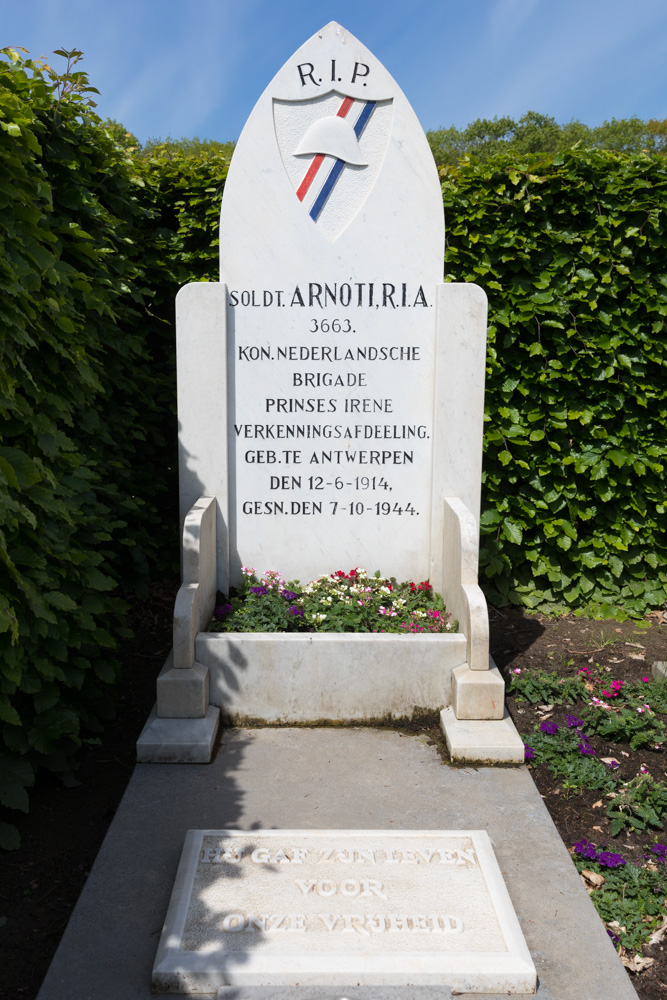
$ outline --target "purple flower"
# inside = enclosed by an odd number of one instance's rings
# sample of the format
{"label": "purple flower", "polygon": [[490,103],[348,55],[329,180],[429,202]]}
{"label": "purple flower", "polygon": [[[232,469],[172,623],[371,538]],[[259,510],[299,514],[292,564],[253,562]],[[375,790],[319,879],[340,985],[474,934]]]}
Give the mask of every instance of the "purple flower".
{"label": "purple flower", "polygon": [[533,749],[529,746],[525,745],[524,761],[529,761],[535,757],[535,753]]}
{"label": "purple flower", "polygon": [[261,586],[254,586],[250,588],[250,592],[255,594],[262,595],[266,595],[268,592],[268,587],[259,585]]}
{"label": "purple flower", "polygon": [[626,864],[626,861],[618,854],[604,851],[599,854],[597,859],[598,863],[602,866],[610,868],[614,868],[622,866]]}
{"label": "purple flower", "polygon": [[610,938],[611,938],[614,945],[617,945],[620,940],[619,936],[613,933],[611,930],[607,929],[607,933]]}
{"label": "purple flower", "polygon": [[553,735],[557,732],[559,728],[557,724],[553,722],[543,722],[540,726],[540,731],[541,731],[548,735]]}
{"label": "purple flower", "polygon": [[609,760],[611,761],[603,761],[609,768],[613,770],[618,769],[619,765],[618,761],[614,760]]}
{"label": "purple flower", "polygon": [[294,616],[304,617],[304,610],[297,606],[291,606],[286,610]]}
{"label": "purple flower", "polygon": [[579,842],[574,844],[574,848],[577,854],[582,857],[587,858],[594,861],[598,859],[598,854],[595,846],[593,843],[589,843],[586,839],[583,839]]}
{"label": "purple flower", "polygon": [[583,720],[579,719],[575,716],[567,714],[566,717],[566,722],[569,727],[579,727],[584,725]]}
{"label": "purple flower", "polygon": [[290,601],[294,600],[298,594],[287,589],[283,589],[281,592],[281,595],[285,600]]}
{"label": "purple flower", "polygon": [[216,606],[214,612],[214,616],[219,619],[230,613],[232,610],[231,604],[228,603]]}
{"label": "purple flower", "polygon": [[656,855],[658,860],[667,860],[667,846],[660,844],[655,844],[651,849],[652,853]]}
{"label": "purple flower", "polygon": [[588,738],[582,733],[581,741],[578,745],[577,749],[583,754],[588,755],[595,755],[595,751],[590,745]]}

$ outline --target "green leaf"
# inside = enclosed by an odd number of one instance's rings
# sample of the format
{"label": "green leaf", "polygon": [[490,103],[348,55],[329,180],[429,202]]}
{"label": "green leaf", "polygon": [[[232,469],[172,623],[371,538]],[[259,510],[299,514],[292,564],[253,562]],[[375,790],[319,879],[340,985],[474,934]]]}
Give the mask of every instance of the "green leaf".
{"label": "green leaf", "polygon": [[502,535],[510,541],[516,544],[521,544],[523,537],[523,533],[521,527],[517,524],[507,519],[503,522],[502,531]]}
{"label": "green leaf", "polygon": [[21,450],[14,448],[0,447],[0,468],[5,474],[10,485],[23,489],[27,488],[40,481],[41,475],[34,462]]}
{"label": "green leaf", "polygon": [[44,598],[52,605],[60,610],[67,611],[75,610],[77,606],[76,602],[66,595],[58,591],[50,591],[45,593]]}
{"label": "green leaf", "polygon": [[17,827],[4,821],[0,821],[0,850],[11,851],[19,849],[21,844],[20,835]]}

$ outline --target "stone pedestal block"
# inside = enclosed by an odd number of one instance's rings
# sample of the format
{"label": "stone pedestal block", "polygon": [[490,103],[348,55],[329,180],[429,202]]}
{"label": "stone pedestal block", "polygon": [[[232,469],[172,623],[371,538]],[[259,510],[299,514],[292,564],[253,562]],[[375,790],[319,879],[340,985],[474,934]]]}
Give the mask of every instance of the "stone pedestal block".
{"label": "stone pedestal block", "polygon": [[189,669],[170,668],[167,663],[157,680],[157,715],[161,718],[177,718],[194,719],[203,718],[207,712],[209,701],[209,668],[197,662]]}
{"label": "stone pedestal block", "polygon": [[159,718],[154,707],[137,742],[137,762],[142,763],[210,763],[220,718],[220,710],[210,705],[203,718],[189,719]]}
{"label": "stone pedestal block", "polygon": [[457,720],[499,720],[503,718],[504,710],[504,682],[496,666],[490,660],[490,667],[487,671],[471,670],[467,664],[458,667],[452,671],[451,704]]}
{"label": "stone pedestal block", "polygon": [[441,726],[452,761],[489,764],[506,763],[518,764],[523,763],[525,754],[524,744],[507,712],[501,720],[457,720],[451,706],[442,710],[440,714]]}
{"label": "stone pedestal block", "polygon": [[661,681],[667,681],[667,661],[654,661],[652,664],[651,671],[653,679]]}

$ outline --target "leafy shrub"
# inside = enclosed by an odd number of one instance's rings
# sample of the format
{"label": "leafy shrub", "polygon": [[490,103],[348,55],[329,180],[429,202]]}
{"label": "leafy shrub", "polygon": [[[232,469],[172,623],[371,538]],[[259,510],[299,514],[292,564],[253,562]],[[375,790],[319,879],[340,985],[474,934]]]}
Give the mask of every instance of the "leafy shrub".
{"label": "leafy shrub", "polygon": [[593,151],[572,151],[549,157],[497,157],[484,164],[465,163],[444,173],[443,190],[448,229],[446,259],[449,280],[479,282],[489,297],[481,567],[482,584],[491,602],[510,601],[546,611],[582,608],[610,618],[618,605],[637,615],[667,599],[667,483],[664,468],[667,287],[665,248],[667,244],[667,163],[664,157]]}
{"label": "leafy shrub", "polygon": [[665,724],[648,709],[644,709],[640,712],[636,709],[621,706],[617,709],[598,707],[586,714],[586,726],[588,731],[596,733],[610,742],[628,744],[633,751],[663,742],[665,738]]}
{"label": "leafy shrub", "polygon": [[[154,401],[159,392],[146,335],[146,305],[151,295],[145,284],[142,244],[150,218],[138,199],[142,181],[127,150],[117,145],[91,110],[86,76],[73,68],[81,53],[60,53],[69,60],[63,75],[5,48],[0,63],[0,279],[2,325],[0,332],[0,750],[5,756],[0,775],[0,805],[24,810],[36,767],[48,767],[66,776],[86,731],[96,733],[110,713],[108,687],[119,675],[114,653],[118,637],[127,634],[123,624],[126,603],[115,594],[121,579],[126,587],[146,585],[150,558],[155,559],[160,543],[152,508],[160,496],[160,415]],[[16,846],[16,834],[5,823],[3,845]]]}
{"label": "leafy shrub", "polygon": [[622,786],[608,806],[607,814],[611,821],[611,832],[613,837],[626,827],[631,827],[636,830],[644,830],[651,827],[663,830],[663,818],[667,813],[667,787],[647,773],[638,775]]}
{"label": "leafy shrub", "polygon": [[507,693],[513,695],[519,700],[527,701],[532,704],[570,704],[584,699],[586,695],[586,689],[581,677],[563,678],[558,673],[541,670],[517,670],[510,670],[508,674]]}
{"label": "leafy shrub", "polygon": [[555,777],[564,779],[564,787],[573,792],[586,788],[609,792],[615,785],[614,779],[608,768],[600,761],[596,759],[587,740],[578,727],[560,727],[553,723],[542,723],[541,727],[537,727],[525,740],[531,753],[525,756],[535,764],[545,764]]}
{"label": "leafy shrub", "polygon": [[603,876],[603,883],[592,891],[591,898],[601,918],[609,928],[612,939],[623,947],[637,951],[646,943],[662,921],[667,890],[667,876],[664,870],[654,871],[628,863],[612,869],[588,857],[575,856],[573,860],[579,872],[589,870]]}

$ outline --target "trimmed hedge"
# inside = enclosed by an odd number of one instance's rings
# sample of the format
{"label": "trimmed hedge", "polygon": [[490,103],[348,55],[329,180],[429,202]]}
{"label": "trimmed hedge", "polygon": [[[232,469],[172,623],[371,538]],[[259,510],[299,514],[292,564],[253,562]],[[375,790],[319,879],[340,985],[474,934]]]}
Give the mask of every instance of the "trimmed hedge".
{"label": "trimmed hedge", "polygon": [[[59,78],[43,66],[7,50],[0,64],[0,411],[2,423],[0,451],[0,804],[13,809],[28,809],[26,789],[42,765],[69,777],[72,755],[86,733],[97,732],[110,711],[107,687],[119,677],[114,651],[123,626],[126,605],[116,594],[119,584],[145,586],[158,543],[152,528],[161,487],[146,459],[160,442],[162,411],[153,394],[154,381],[145,328],[151,292],[141,263],[150,214],[138,199],[143,184],[131,157],[116,145],[87,105],[85,79],[74,74]],[[7,824],[1,824],[0,844],[16,847],[18,834]]]}
{"label": "trimmed hedge", "polygon": [[490,307],[482,516],[481,581],[491,601],[519,603],[548,612],[586,609],[605,618],[621,608],[639,615],[667,600],[667,490],[664,463],[667,419],[667,165],[664,157],[584,151],[522,161],[507,157],[443,172],[443,191],[448,229],[446,259],[449,280],[476,281],[488,292]]}

